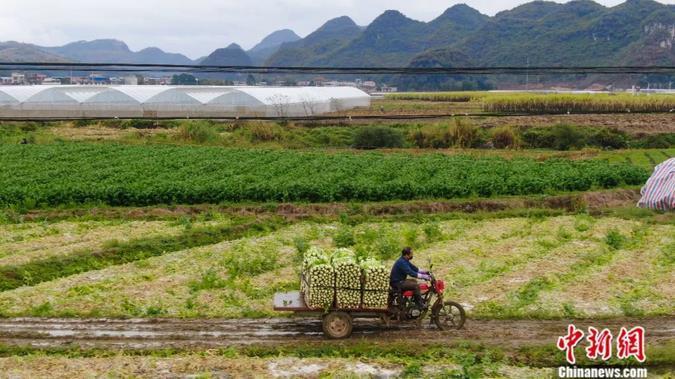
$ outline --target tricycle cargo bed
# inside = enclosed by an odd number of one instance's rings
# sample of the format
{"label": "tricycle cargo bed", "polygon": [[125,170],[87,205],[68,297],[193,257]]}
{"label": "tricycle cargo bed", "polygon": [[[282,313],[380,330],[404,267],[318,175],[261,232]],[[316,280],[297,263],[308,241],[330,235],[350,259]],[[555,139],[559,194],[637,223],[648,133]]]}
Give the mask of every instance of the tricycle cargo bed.
{"label": "tricycle cargo bed", "polygon": [[373,309],[367,308],[357,308],[341,309],[336,307],[322,308],[311,308],[306,305],[302,292],[298,291],[291,291],[293,292],[276,293],[274,297],[274,311],[284,311],[300,313],[328,313],[332,311],[340,311],[347,312],[354,315],[356,317],[366,317],[373,314],[387,313],[387,308],[377,308]]}

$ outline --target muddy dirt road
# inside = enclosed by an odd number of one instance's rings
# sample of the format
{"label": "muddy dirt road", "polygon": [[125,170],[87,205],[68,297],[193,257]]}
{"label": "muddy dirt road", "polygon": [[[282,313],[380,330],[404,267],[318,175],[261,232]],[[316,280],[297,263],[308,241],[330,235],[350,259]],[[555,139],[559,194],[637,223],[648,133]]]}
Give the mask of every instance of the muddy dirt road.
{"label": "muddy dirt road", "polygon": [[[122,320],[112,319],[64,319],[14,318],[0,320],[0,344],[30,346],[41,348],[76,346],[87,348],[157,349],[162,348],[191,348],[202,349],[249,345],[272,345],[301,342],[312,343],[323,343],[327,340],[323,337],[318,319],[311,318],[294,318],[215,320],[135,319]],[[419,330],[409,325],[400,327],[395,326],[387,328],[374,320],[356,319],[353,336],[343,343],[374,341],[416,340],[425,343],[439,343],[465,340],[504,347],[515,347],[553,344],[566,330],[569,320],[542,321],[530,320],[468,320],[463,330],[441,332],[429,326]],[[639,325],[647,329],[647,345],[666,343],[675,339],[675,317],[657,318],[598,320],[573,320],[576,326],[585,330],[587,326],[606,327],[616,333],[621,326],[631,327]]]}

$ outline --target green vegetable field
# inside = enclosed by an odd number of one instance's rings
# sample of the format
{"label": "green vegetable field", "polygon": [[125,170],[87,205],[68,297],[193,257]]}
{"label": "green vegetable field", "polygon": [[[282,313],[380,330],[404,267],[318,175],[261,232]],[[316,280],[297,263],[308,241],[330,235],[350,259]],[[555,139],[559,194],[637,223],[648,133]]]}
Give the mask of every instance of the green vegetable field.
{"label": "green vegetable field", "polygon": [[56,144],[52,145],[1,145],[0,153],[0,204],[53,205],[91,203],[105,203],[111,205],[140,205],[237,201],[306,201],[319,202],[353,200],[374,201],[406,199],[535,194],[565,191],[582,191],[597,187],[606,188],[644,183],[649,174],[646,170],[626,163],[612,164],[603,161],[552,159],[541,162],[525,158],[508,160],[496,157],[449,156],[441,154],[412,155],[408,154],[297,152],[293,151],[228,149],[203,147],[103,145],[95,144]]}

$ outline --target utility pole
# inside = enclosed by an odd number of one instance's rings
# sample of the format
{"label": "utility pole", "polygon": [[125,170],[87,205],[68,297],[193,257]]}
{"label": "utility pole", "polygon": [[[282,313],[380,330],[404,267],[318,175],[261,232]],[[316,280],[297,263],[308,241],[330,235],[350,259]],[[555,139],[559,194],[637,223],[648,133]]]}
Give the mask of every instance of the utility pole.
{"label": "utility pole", "polygon": [[527,62],[526,79],[526,91],[530,90],[529,89],[529,69],[530,65],[529,56],[527,58]]}

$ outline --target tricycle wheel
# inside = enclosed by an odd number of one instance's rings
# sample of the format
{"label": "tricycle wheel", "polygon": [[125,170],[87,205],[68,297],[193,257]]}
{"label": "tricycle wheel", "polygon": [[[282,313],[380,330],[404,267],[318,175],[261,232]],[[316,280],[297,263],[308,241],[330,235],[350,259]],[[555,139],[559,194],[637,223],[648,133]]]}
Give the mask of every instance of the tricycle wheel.
{"label": "tricycle wheel", "polygon": [[452,301],[443,301],[439,298],[433,306],[432,311],[432,320],[440,330],[461,329],[465,322],[466,318],[464,309],[459,303]]}
{"label": "tricycle wheel", "polygon": [[389,327],[391,324],[391,319],[389,315],[390,314],[384,314],[380,315],[380,320],[384,325],[385,327]]}
{"label": "tricycle wheel", "polygon": [[352,317],[348,313],[342,312],[331,312],[324,316],[322,325],[324,334],[331,339],[337,339],[346,338],[351,335],[353,326],[352,321]]}

